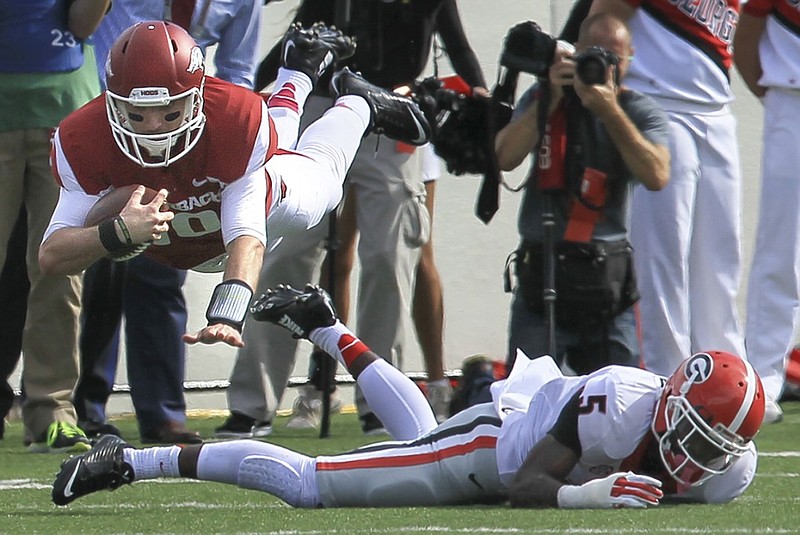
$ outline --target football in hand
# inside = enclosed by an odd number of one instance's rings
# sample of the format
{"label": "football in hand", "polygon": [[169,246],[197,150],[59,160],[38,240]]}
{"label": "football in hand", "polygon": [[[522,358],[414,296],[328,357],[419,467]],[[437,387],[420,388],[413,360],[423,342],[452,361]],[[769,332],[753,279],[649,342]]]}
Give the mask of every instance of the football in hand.
{"label": "football in hand", "polygon": [[[88,227],[95,226],[108,219],[116,217],[123,209],[127,204],[132,193],[139,185],[128,185],[113,189],[104,195],[92,206],[85,219],[84,227]],[[146,188],[140,203],[145,204],[150,203],[157,193],[156,189]]]}
{"label": "football in hand", "polygon": [[[85,218],[84,227],[90,227],[98,225],[104,221],[116,217],[126,206],[133,192],[138,186],[134,184],[113,189],[101,197],[92,207]],[[132,245],[114,254],[109,254],[108,258],[117,261],[129,260],[144,251],[151,243],[150,242]],[[146,188],[140,203],[145,204],[150,203],[157,193],[154,189]],[[168,209],[166,203],[162,206],[162,210]]]}

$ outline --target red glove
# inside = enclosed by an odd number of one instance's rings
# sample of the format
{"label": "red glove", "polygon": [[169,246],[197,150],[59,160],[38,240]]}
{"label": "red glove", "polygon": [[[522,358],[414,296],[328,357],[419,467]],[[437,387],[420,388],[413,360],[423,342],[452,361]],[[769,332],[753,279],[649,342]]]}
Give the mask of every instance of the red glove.
{"label": "red glove", "polygon": [[624,473],[618,472],[601,479],[596,479],[579,486],[565,485],[559,489],[557,499],[559,508],[612,508],[632,507],[641,508],[658,505],[663,493],[660,489],[662,484],[659,480],[630,472]]}

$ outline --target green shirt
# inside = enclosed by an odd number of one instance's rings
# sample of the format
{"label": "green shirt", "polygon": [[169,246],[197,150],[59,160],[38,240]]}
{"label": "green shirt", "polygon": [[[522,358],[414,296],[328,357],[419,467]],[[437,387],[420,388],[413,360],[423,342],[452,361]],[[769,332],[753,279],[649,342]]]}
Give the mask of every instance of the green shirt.
{"label": "green shirt", "polygon": [[83,44],[84,60],[82,67],[74,71],[59,73],[35,73],[13,74],[0,73],[0,131],[10,131],[37,128],[49,128],[56,127],[62,119],[100,94],[99,80],[92,46]]}

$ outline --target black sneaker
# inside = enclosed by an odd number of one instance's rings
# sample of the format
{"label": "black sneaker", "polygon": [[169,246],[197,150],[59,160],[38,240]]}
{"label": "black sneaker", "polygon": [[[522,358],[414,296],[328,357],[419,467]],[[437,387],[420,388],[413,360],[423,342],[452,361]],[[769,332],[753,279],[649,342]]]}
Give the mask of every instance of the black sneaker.
{"label": "black sneaker", "polygon": [[451,398],[449,412],[452,416],[474,405],[492,401],[490,387],[495,380],[492,360],[484,355],[474,355],[465,359],[461,367],[462,374]]}
{"label": "black sneaker", "polygon": [[267,321],[283,327],[291,332],[294,338],[308,338],[309,333],[317,328],[333,325],[336,321],[336,315],[332,300],[327,292],[320,287],[308,284],[303,292],[288,286],[278,285],[275,290],[269,289],[254,303],[250,310],[253,319],[260,321]]}
{"label": "black sneaker", "polygon": [[259,421],[241,413],[232,410],[228,417],[223,424],[215,429],[215,437],[220,438],[258,438],[265,437],[271,434],[272,430],[271,422],[267,421]]}
{"label": "black sneaker", "polygon": [[368,436],[375,436],[384,434],[388,434],[388,433],[381,421],[374,413],[370,412],[359,416],[363,433]]}
{"label": "black sneaker", "polygon": [[383,134],[392,139],[419,146],[429,142],[431,135],[431,128],[429,123],[419,106],[411,98],[405,97],[371,84],[358,74],[354,73],[346,67],[333,74],[331,84],[336,96],[349,95],[356,95],[365,99],[371,108],[371,119],[370,128],[373,133]]}
{"label": "black sneaker", "polygon": [[78,422],[78,426],[84,431],[87,437],[91,439],[99,437],[103,435],[114,435],[120,437],[122,437],[120,429],[116,426],[108,422],[99,422],[95,420],[82,420]]}
{"label": "black sneaker", "polygon": [[794,384],[786,381],[782,394],[779,399],[780,402],[785,402],[800,401],[800,385]]}
{"label": "black sneaker", "polygon": [[339,60],[349,58],[354,54],[356,47],[354,39],[345,35],[334,27],[329,27],[319,21],[306,30],[298,22],[292,25],[284,36],[282,54],[282,66],[288,69],[302,72],[310,77],[315,85],[319,77],[329,66]]}
{"label": "black sneaker", "polygon": [[80,497],[104,489],[113,490],[125,484],[132,483],[134,476],[132,467],[123,461],[123,449],[132,447],[117,436],[111,435],[105,435],[98,440],[91,451],[77,456],[72,457],[62,463],[60,471],[53,484],[52,495],[52,501],[57,505],[66,505]]}

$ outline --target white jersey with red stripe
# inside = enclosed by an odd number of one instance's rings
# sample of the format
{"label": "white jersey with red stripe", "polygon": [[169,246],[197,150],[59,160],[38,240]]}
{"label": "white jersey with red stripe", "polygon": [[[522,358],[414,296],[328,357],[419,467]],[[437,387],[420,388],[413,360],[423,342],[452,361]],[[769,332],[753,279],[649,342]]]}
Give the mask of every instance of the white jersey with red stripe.
{"label": "white jersey with red stripe", "polygon": [[763,72],[758,84],[765,87],[778,87],[790,89],[800,89],[800,4],[795,0],[750,0],[743,6],[743,11],[749,15],[760,18],[767,17],[765,30],[759,44],[760,61]]}
{"label": "white jersey with red stripe", "polygon": [[[521,467],[531,449],[552,429],[570,400],[580,392],[582,402],[578,419],[578,432],[582,453],[577,465],[569,476],[569,483],[577,484],[618,471],[624,460],[631,455],[649,433],[655,407],[664,382],[662,377],[637,368],[610,366],[586,376],[556,376],[530,395],[530,401],[525,410],[507,411],[498,443],[498,466],[501,479],[508,483]],[[502,389],[506,391],[515,387],[514,382],[522,387],[534,376],[540,376],[538,360],[552,361],[551,357],[543,357],[523,363],[521,372],[511,375]]]}
{"label": "white jersey with red stripe", "polygon": [[[531,360],[524,356],[517,360],[509,379],[495,383],[491,391],[495,402],[477,405],[459,413],[431,431],[414,440],[376,443],[342,454],[317,457],[313,463],[319,503],[326,507],[426,506],[497,502],[507,499],[508,486],[534,446],[556,427],[578,395],[575,435],[582,451],[578,461],[566,482],[578,485],[617,471],[631,471],[661,479],[668,498],[705,503],[724,503],[740,495],[754,479],[757,452],[752,444],[748,453],[736,460],[729,470],[696,487],[678,489],[675,481],[665,472],[650,428],[656,403],[662,391],[665,378],[637,368],[611,366],[587,376],[565,378],[549,356]],[[402,413],[408,407],[397,407]]]}
{"label": "white jersey with red stripe", "polygon": [[625,81],[626,86],[653,97],[702,104],[725,104],[732,100],[729,71],[732,64],[732,39],[738,19],[739,0],[678,0],[625,0],[637,9],[628,22],[632,35],[635,54]]}
{"label": "white jersey with red stripe", "polygon": [[[728,472],[714,477],[699,487],[679,489],[674,481],[664,470],[657,452],[651,428],[655,407],[665,382],[663,377],[641,369],[618,366],[609,366],[589,375],[574,377],[562,376],[550,357],[541,357],[532,361],[518,358],[510,378],[492,390],[496,402],[505,415],[497,444],[497,458],[499,477],[507,486],[522,465],[533,447],[555,427],[571,402],[578,396],[576,435],[581,453],[577,463],[568,476],[567,483],[577,485],[621,471],[629,471],[658,478],[664,483],[665,494],[675,498],[711,503],[728,502],[746,489],[754,476],[756,457],[754,445],[749,454],[737,460]],[[527,388],[529,402],[523,410],[519,408]],[[550,379],[542,386],[532,391],[529,386],[541,383],[543,376]],[[504,403],[511,393],[516,397],[512,403]]]}

